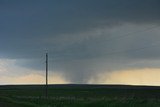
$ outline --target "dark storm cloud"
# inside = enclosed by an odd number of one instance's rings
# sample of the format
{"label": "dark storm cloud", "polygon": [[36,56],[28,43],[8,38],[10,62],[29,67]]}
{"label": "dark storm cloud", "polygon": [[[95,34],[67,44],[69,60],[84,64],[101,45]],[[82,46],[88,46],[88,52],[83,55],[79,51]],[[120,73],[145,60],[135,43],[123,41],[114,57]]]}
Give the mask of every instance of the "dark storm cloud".
{"label": "dark storm cloud", "polygon": [[[127,38],[119,39],[114,39],[120,35],[124,35],[128,33],[137,31],[152,27],[154,25],[159,26],[160,18],[159,10],[160,12],[160,0],[46,0],[29,0],[25,1],[19,0],[1,0],[0,3],[0,44],[0,58],[23,59],[27,61],[18,63],[18,65],[36,69],[42,69],[44,64],[42,56],[47,48],[49,51],[51,66],[49,68],[66,73],[67,71],[66,77],[77,83],[80,82],[86,82],[88,78],[91,74],[95,74],[105,70],[110,71],[117,69],[125,69],[124,65],[129,63],[136,62],[137,60],[152,59],[158,59],[160,51],[156,47],[138,52],[128,51],[124,53],[122,52],[127,50],[141,48],[152,45],[160,40],[158,28],[150,32],[139,33]],[[141,64],[140,67],[148,66],[150,64]],[[137,65],[131,66],[127,67],[138,67]],[[117,53],[113,55],[112,53]]]}

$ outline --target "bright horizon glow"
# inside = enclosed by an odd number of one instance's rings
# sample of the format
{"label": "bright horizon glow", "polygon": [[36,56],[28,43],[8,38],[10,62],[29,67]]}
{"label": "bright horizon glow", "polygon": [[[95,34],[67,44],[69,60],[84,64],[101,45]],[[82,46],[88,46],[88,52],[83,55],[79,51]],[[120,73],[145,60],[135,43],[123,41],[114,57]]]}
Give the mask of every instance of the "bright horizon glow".
{"label": "bright horizon glow", "polygon": [[[21,67],[17,66],[16,63],[17,60],[7,59],[0,59],[0,84],[5,84],[3,85],[8,84],[45,84],[45,71],[43,76],[42,72],[44,71],[34,71],[34,70]],[[53,74],[50,70],[49,73],[49,84],[65,84],[69,83],[69,81],[65,79],[64,75],[60,73],[59,74],[57,70],[57,72],[53,72]]]}
{"label": "bright horizon glow", "polygon": [[146,68],[144,69],[135,69],[125,70],[110,72],[103,74],[97,75],[96,80],[95,78],[91,78],[88,82],[88,83],[93,84],[93,83],[100,84],[116,84],[133,85],[143,85],[156,86],[160,86],[160,69],[158,68]]}
{"label": "bright horizon glow", "polygon": [[[160,68],[145,68],[143,69],[132,69],[116,71],[111,72],[107,72],[107,71],[101,74],[96,75],[90,79],[85,83],[88,84],[115,84],[134,85],[145,85],[156,86],[160,86]],[[4,85],[11,84],[45,84],[45,71],[43,76],[42,71],[31,71],[31,69],[27,69],[22,67],[16,66],[16,60],[2,59],[4,60],[0,60],[0,84]],[[60,73],[57,71],[55,72],[49,71],[49,84],[70,84],[73,82],[70,82],[69,78],[65,78],[65,74]],[[77,84],[75,83],[74,83],[72,84]],[[24,71],[22,72],[19,71]],[[25,75],[24,73],[25,71]]]}
{"label": "bright horizon glow", "polygon": [[[17,77],[11,77],[1,76],[0,80],[1,82],[4,81],[6,82],[0,84],[5,84],[3,85],[7,84],[45,84],[45,76],[44,76],[37,74],[30,74],[28,75]],[[65,84],[70,83],[63,77],[61,76],[63,75],[59,75],[55,73],[54,76],[50,76],[49,79],[49,84]]]}

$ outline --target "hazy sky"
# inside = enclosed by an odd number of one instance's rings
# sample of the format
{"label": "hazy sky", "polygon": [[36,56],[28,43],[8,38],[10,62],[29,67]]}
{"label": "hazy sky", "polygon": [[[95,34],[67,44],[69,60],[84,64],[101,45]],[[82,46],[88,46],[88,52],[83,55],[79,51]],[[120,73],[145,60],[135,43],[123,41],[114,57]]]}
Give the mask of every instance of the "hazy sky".
{"label": "hazy sky", "polygon": [[49,63],[50,83],[90,83],[95,84],[100,83],[123,84],[157,85],[160,85],[160,13],[160,0],[0,0],[0,84],[37,83],[44,83],[45,69],[45,53],[48,49],[49,57]]}

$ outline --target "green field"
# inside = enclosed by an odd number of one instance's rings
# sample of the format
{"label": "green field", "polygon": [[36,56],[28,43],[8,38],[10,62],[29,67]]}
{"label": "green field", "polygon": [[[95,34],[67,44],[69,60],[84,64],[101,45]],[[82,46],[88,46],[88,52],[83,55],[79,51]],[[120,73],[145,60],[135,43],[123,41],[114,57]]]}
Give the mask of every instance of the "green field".
{"label": "green field", "polygon": [[23,85],[15,86],[17,85],[13,86],[0,86],[0,107],[160,107],[160,87],[152,87],[132,86],[108,85],[50,85],[48,91],[48,98],[45,97],[45,86],[39,85]]}

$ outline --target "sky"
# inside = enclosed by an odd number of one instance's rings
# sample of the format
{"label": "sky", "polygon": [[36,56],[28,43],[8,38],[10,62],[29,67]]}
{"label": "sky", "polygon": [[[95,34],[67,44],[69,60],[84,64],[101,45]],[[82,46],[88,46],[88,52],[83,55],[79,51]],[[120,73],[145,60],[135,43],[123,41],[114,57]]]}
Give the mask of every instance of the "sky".
{"label": "sky", "polygon": [[118,84],[141,85],[160,85],[160,13],[160,0],[13,0],[0,0],[0,84],[45,84],[45,53],[48,52],[49,58],[49,83],[52,84]]}

